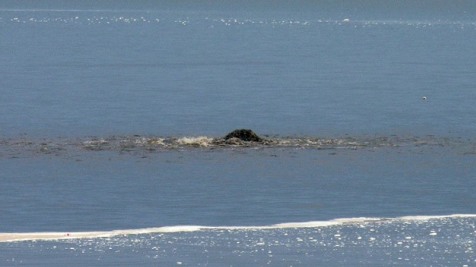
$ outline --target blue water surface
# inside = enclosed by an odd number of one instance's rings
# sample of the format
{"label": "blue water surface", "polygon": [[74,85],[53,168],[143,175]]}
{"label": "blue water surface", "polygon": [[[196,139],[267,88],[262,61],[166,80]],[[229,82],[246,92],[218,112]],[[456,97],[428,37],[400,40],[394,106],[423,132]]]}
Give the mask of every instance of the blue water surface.
{"label": "blue water surface", "polygon": [[427,20],[354,20],[344,17],[311,17],[297,13],[202,12],[126,11],[3,11],[1,15],[2,31],[2,77],[0,111],[1,135],[8,136],[26,134],[37,136],[67,136],[137,134],[182,135],[221,135],[234,128],[247,127],[266,134],[328,135],[357,134],[430,134],[464,136],[474,134],[474,95],[475,73],[474,22]]}
{"label": "blue water surface", "polygon": [[[107,1],[78,3],[54,1],[5,1],[0,6],[0,233],[104,231],[181,225],[224,226],[247,226],[246,231],[223,228],[194,232],[155,233],[98,238],[10,242],[0,242],[0,265],[70,266],[167,265],[212,266],[309,266],[313,265],[344,266],[394,265],[409,266],[471,266],[475,264],[475,144],[476,24],[474,3],[463,1],[449,5],[439,1],[430,3],[347,1],[271,5],[265,1],[253,3],[163,3],[118,1],[115,5]],[[415,137],[415,142],[381,146],[314,148],[296,147],[179,147],[175,149],[123,150],[66,149],[57,144],[136,135],[169,137],[175,140],[185,136],[219,137],[236,128],[251,128],[261,135],[307,137],[396,138]],[[359,217],[374,218],[368,223],[347,223],[331,227],[259,228],[280,223],[307,222]],[[431,144],[424,142],[429,136],[441,141]],[[48,146],[59,150],[49,153]],[[41,147],[41,153],[30,147]]]}

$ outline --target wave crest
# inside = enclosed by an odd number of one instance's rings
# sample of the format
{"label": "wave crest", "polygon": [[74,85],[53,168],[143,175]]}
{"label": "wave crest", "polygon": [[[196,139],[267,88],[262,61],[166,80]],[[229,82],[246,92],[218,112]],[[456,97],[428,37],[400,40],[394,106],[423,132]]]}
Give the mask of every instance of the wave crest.
{"label": "wave crest", "polygon": [[456,219],[472,219],[476,218],[476,214],[455,214],[451,215],[421,216],[407,216],[391,218],[370,218],[366,217],[348,218],[343,218],[324,221],[294,222],[283,223],[264,226],[209,226],[187,225],[167,226],[161,227],[121,230],[80,232],[43,232],[21,233],[0,233],[0,242],[17,242],[21,241],[52,240],[80,239],[109,238],[119,236],[149,234],[161,234],[186,232],[209,231],[248,231],[269,230],[288,229],[311,228],[317,228],[348,225],[363,225],[389,223],[419,223],[437,220]]}

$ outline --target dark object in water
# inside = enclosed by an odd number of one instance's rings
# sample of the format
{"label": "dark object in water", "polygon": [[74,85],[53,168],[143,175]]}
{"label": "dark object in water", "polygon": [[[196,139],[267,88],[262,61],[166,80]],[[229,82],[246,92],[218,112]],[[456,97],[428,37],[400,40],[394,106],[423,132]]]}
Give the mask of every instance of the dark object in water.
{"label": "dark object in water", "polygon": [[236,138],[242,141],[261,142],[265,141],[264,140],[264,139],[260,137],[250,129],[237,129],[227,134],[224,138],[226,140],[233,139],[231,138]]}

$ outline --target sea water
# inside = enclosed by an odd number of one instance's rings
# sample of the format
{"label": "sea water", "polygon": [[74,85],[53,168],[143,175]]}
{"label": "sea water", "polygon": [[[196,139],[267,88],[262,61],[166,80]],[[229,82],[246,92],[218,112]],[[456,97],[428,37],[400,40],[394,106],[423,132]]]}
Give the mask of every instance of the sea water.
{"label": "sea water", "polygon": [[[475,7],[463,0],[458,7],[440,2],[427,9],[412,3],[309,3],[269,5],[265,2],[236,4],[224,2],[219,4],[129,2],[68,4],[51,1],[40,3],[5,2],[0,10],[0,184],[0,266],[83,266],[87,265],[126,266],[186,265],[191,266],[375,266],[390,265],[413,266],[472,266],[476,264],[475,174],[475,140],[476,30]],[[251,128],[267,140],[265,144],[247,143],[239,145],[220,143],[220,138],[235,128]]]}

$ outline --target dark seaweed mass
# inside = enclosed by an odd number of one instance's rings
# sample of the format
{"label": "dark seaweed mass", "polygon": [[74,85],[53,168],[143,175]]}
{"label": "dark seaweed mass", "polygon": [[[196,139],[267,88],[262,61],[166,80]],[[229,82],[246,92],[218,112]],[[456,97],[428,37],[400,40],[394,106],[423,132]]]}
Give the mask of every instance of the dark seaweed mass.
{"label": "dark seaweed mass", "polygon": [[227,134],[224,138],[226,140],[228,140],[232,138],[237,138],[242,141],[255,142],[263,142],[264,140],[263,138],[259,137],[256,133],[249,129],[237,129]]}

